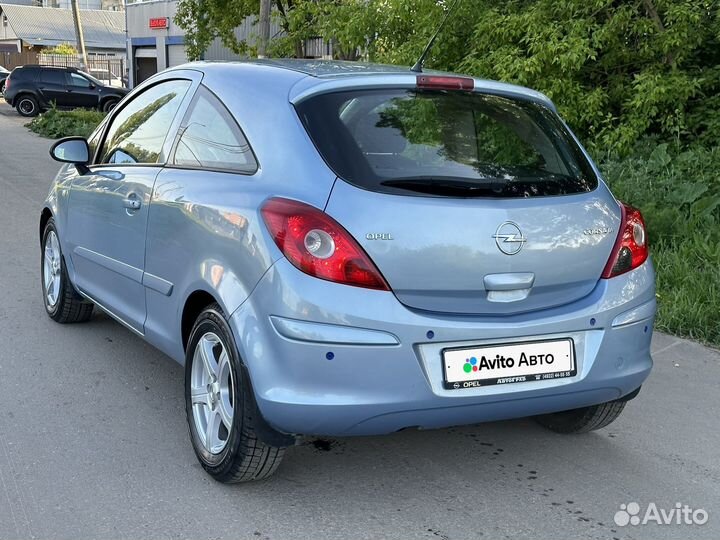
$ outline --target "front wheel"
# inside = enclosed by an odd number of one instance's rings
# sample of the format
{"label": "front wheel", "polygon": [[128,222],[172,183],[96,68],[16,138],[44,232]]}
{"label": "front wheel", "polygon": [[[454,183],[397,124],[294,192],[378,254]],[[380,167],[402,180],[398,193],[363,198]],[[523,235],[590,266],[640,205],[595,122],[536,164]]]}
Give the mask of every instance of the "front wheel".
{"label": "front wheel", "polygon": [[547,428],[558,433],[569,434],[585,433],[603,428],[607,426],[618,418],[622,412],[627,402],[625,401],[613,401],[587,407],[543,415],[535,417],[537,422]]}
{"label": "front wheel", "polygon": [[50,218],[45,226],[42,243],[41,260],[42,288],[45,309],[49,316],[58,323],[67,323],[84,322],[90,319],[93,309],[93,304],[83,300],[78,296],[69,280],[62,254],[54,219]]}
{"label": "front wheel", "polygon": [[274,473],[283,458],[285,449],[268,445],[258,439],[255,430],[254,402],[251,395],[250,382],[245,378],[233,336],[220,307],[214,303],[201,313],[194,326],[188,342],[186,357],[185,389],[187,418],[192,445],[203,468],[216,480],[226,483],[244,482],[263,479]]}

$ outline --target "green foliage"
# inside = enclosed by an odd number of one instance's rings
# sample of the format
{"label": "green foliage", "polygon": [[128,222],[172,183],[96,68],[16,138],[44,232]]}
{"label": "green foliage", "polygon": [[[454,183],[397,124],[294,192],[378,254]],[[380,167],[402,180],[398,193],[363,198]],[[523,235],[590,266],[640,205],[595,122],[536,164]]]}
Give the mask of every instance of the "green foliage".
{"label": "green foliage", "polygon": [[[593,151],[610,148],[627,153],[641,136],[656,134],[667,140],[701,140],[712,143],[720,138],[720,6],[717,0],[639,0],[632,2],[605,0],[477,0],[462,2],[433,49],[427,63],[429,67],[525,85],[543,91],[557,103],[561,113]],[[301,39],[318,36],[332,41],[337,58],[356,59],[360,53],[369,60],[412,66],[451,2],[435,0],[276,0],[276,16],[286,34],[272,42],[272,55],[297,56]],[[251,44],[238,42],[232,31],[248,16],[259,13],[259,0],[180,0],[176,22],[185,29],[189,55],[198,58],[216,36],[237,53],[253,53]]]}
{"label": "green foliage", "polygon": [[662,330],[702,340],[716,345],[720,345],[720,147],[706,149],[699,146],[684,150],[664,143],[659,145],[653,140],[646,140],[635,149],[631,156],[621,159],[609,157],[601,162],[601,167],[615,195],[622,200],[642,209],[647,222],[652,256],[656,267],[659,307],[657,327]]}
{"label": "green foliage", "polygon": [[[176,24],[185,30],[185,42],[188,58],[199,60],[215,38],[219,38],[224,45],[239,55],[255,55],[257,51],[255,44],[256,34],[251,34],[248,41],[239,41],[234,32],[249,16],[258,16],[260,5],[260,0],[180,0],[175,18]],[[273,15],[284,31],[284,37],[275,37],[272,42],[271,55],[280,56],[294,56],[299,54],[299,40],[315,34],[297,16],[291,20],[289,15],[299,7],[301,11],[308,4],[315,3],[311,0],[274,0],[273,5]]]}
{"label": "green foliage", "polygon": [[54,47],[42,51],[46,54],[63,55],[68,56],[73,55],[77,55],[78,53],[77,49],[72,45],[68,43],[62,43]]}
{"label": "green foliage", "polygon": [[[593,149],[612,148],[626,153],[643,134],[658,134],[666,138],[720,137],[720,117],[717,94],[720,87],[719,62],[720,10],[716,0],[645,0],[634,2],[614,2],[610,0],[551,0],[521,1],[477,0],[463,3],[438,41],[427,63],[431,67],[529,86],[545,93],[558,104],[561,114]],[[446,5],[430,0],[419,0],[409,4],[401,0],[369,0],[368,7],[378,15],[372,24],[363,23],[374,38],[367,49],[371,60],[409,65],[413,63],[442,16]],[[714,97],[715,103],[707,104],[706,97]]]}
{"label": "green foliage", "polygon": [[259,14],[259,0],[179,0],[175,23],[185,30],[185,44],[188,56],[192,59],[199,59],[215,38],[220,37],[224,45],[240,54],[248,52],[247,44],[239,42],[234,36],[234,29],[239,26],[247,16]]}
{"label": "green foliage", "polygon": [[54,107],[34,118],[27,126],[32,131],[42,136],[50,138],[60,138],[70,136],[79,136],[88,137],[102,120],[106,114],[96,110],[84,109],[77,109],[70,111],[61,111]]}

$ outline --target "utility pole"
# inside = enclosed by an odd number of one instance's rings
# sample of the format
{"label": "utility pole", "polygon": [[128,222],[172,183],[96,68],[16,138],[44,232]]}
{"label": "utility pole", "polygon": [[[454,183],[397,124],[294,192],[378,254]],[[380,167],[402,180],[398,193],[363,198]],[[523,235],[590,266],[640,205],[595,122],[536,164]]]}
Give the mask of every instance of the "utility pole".
{"label": "utility pole", "polygon": [[260,27],[258,49],[258,58],[266,58],[267,51],[270,35],[270,24],[271,0],[260,0],[260,10],[259,25]]}
{"label": "utility pole", "polygon": [[86,69],[88,64],[87,55],[85,45],[84,37],[80,15],[78,0],[72,0],[72,8],[75,31],[77,43],[77,48],[81,56],[81,69]]}
{"label": "utility pole", "polygon": [[123,0],[125,23],[125,34],[126,56],[126,61],[125,72],[126,80],[125,84],[128,88],[133,89],[135,80],[133,54],[133,49],[131,45],[128,28],[128,0]]}

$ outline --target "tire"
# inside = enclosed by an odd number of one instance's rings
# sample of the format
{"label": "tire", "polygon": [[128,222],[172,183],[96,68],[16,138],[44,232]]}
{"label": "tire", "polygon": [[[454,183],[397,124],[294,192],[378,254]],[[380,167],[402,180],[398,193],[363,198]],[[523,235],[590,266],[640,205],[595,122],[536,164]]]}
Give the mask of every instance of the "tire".
{"label": "tire", "polygon": [[575,434],[584,433],[600,429],[606,427],[618,418],[622,412],[627,402],[625,401],[612,401],[597,405],[555,413],[548,414],[535,417],[536,421],[543,426],[554,432],[565,434]]}
{"label": "tire", "polygon": [[68,277],[58,238],[58,234],[53,218],[49,218],[43,233],[41,251],[41,284],[45,309],[50,318],[59,323],[71,323],[84,322],[90,319],[93,311],[93,304],[80,298],[74,289]]}
{"label": "tire", "polygon": [[39,115],[40,109],[37,101],[32,95],[24,94],[16,98],[16,109],[18,113],[22,116],[27,117],[33,117]]}
{"label": "tire", "polygon": [[232,333],[219,305],[213,304],[204,310],[196,321],[189,338],[186,355],[185,391],[187,420],[192,444],[198,459],[203,467],[215,480],[225,483],[247,482],[267,478],[275,472],[285,454],[285,448],[271,446],[258,439],[255,429],[255,406],[250,383],[245,375]]}
{"label": "tire", "polygon": [[102,112],[108,113],[116,106],[119,101],[118,99],[110,98],[103,102],[102,106],[101,108]]}

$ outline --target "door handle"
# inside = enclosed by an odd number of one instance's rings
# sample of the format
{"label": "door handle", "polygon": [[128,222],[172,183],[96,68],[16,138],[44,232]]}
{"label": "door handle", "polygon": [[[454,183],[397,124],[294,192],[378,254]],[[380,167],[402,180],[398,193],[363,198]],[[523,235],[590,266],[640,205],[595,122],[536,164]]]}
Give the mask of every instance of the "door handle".
{"label": "door handle", "polygon": [[110,170],[101,170],[96,171],[98,175],[110,180],[118,181],[123,180],[125,176],[122,172],[118,171]]}
{"label": "door handle", "polygon": [[127,198],[123,199],[123,205],[126,209],[131,210],[139,210],[142,204],[140,198],[134,193],[129,193]]}

